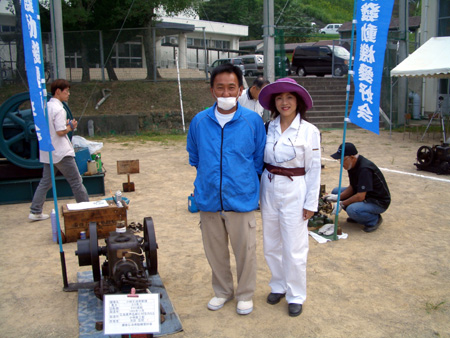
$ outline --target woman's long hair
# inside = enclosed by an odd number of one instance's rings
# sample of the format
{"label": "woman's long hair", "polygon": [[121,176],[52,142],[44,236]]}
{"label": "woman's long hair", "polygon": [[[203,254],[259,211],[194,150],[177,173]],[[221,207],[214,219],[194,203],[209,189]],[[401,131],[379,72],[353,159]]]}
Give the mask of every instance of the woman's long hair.
{"label": "woman's long hair", "polygon": [[[300,116],[302,120],[308,121],[306,114],[306,105],[301,97],[295,92],[291,92],[291,94],[295,96],[297,101],[297,114],[300,114]],[[272,95],[269,103],[269,107],[271,112],[271,118],[272,120],[276,118],[276,117],[281,114],[277,111],[275,102],[275,98],[282,93],[276,93]]]}

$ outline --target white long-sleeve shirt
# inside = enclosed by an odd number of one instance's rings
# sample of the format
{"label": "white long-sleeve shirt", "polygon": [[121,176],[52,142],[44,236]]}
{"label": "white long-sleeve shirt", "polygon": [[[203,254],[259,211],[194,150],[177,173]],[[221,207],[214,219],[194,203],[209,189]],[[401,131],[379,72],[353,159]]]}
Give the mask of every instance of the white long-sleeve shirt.
{"label": "white long-sleeve shirt", "polygon": [[262,118],[263,116],[264,109],[261,105],[257,99],[250,98],[250,91],[249,93],[250,88],[248,88],[243,91],[241,95],[238,99],[239,104],[240,104],[244,107],[254,111],[260,115]]}
{"label": "white long-sleeve shirt", "polygon": [[[63,106],[62,102],[55,98],[51,98],[47,104],[49,124],[49,131],[52,143],[55,150],[52,151],[52,155],[53,163],[57,163],[61,161],[65,156],[70,156],[75,157],[75,153],[72,145],[67,135],[60,136],[55,132],[59,131],[66,130],[67,126],[67,113]],[[40,151],[40,162],[45,163],[49,163],[49,153],[46,151]]]}
{"label": "white long-sleeve shirt", "polygon": [[[304,203],[304,208],[311,211],[317,211],[320,188],[321,159],[320,136],[320,132],[313,124],[301,119],[298,113],[290,126],[281,134],[280,119],[279,115],[275,120],[270,122],[268,130],[264,158],[264,162],[278,167],[293,168],[299,168],[304,167],[306,173],[304,177],[306,187]],[[294,183],[290,189],[297,187]]]}

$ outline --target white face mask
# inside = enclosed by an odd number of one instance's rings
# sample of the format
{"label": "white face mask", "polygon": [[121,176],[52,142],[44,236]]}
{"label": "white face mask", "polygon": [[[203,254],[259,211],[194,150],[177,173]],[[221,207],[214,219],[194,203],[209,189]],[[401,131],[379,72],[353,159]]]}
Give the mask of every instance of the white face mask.
{"label": "white face mask", "polygon": [[236,98],[232,97],[218,97],[217,100],[218,107],[222,109],[227,111],[235,107],[236,105]]}
{"label": "white face mask", "polygon": [[219,108],[227,111],[230,110],[236,106],[238,95],[239,97],[239,92],[237,97],[217,97],[216,95],[217,103],[217,104]]}

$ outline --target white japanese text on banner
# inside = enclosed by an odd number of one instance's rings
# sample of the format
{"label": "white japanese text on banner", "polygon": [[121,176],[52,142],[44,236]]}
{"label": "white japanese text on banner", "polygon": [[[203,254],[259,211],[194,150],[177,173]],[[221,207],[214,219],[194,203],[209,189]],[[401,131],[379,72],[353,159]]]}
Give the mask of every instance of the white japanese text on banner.
{"label": "white japanese text on banner", "polygon": [[389,27],[394,0],[357,0],[356,17],[357,23],[356,27],[357,45],[355,56],[354,71],[354,83],[355,93],[350,118],[351,122],[363,128],[373,132],[379,135],[379,112],[381,84],[387,36]]}
{"label": "white japanese text on banner", "polygon": [[21,0],[22,18],[22,23],[23,39],[25,58],[25,62],[29,87],[31,106],[40,150],[47,151],[55,150],[52,145],[47,122],[45,117],[46,95],[46,90],[43,69],[43,64],[41,40],[41,34],[39,8],[38,0]]}

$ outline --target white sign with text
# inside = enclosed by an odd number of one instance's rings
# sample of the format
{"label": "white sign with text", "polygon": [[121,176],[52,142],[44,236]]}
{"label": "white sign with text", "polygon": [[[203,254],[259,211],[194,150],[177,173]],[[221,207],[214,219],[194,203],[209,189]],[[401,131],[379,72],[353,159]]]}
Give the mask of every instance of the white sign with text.
{"label": "white sign with text", "polygon": [[137,294],[129,295],[125,294],[115,295],[104,295],[104,334],[122,334],[145,333],[158,333],[160,330],[160,317],[159,294],[152,294]]}

